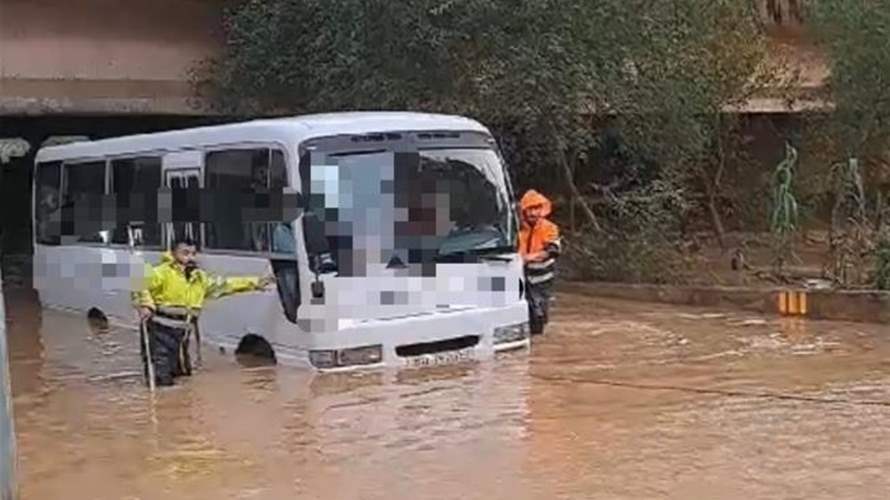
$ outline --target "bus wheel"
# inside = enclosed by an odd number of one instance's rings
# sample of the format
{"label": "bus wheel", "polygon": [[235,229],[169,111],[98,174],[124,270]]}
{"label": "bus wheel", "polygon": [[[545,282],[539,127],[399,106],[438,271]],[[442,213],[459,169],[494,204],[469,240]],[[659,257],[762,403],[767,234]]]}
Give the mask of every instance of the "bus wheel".
{"label": "bus wheel", "polygon": [[87,312],[87,320],[91,329],[95,333],[105,333],[109,328],[107,316],[99,309],[94,307]]}
{"label": "bus wheel", "polygon": [[251,366],[276,363],[276,357],[273,349],[270,343],[264,337],[254,334],[248,334],[242,338],[235,352],[236,357],[243,363],[247,363]]}

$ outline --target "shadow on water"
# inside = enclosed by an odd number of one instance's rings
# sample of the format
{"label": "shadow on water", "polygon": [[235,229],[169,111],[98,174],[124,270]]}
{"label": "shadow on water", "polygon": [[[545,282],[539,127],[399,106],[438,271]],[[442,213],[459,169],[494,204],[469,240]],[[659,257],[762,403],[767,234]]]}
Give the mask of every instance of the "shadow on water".
{"label": "shadow on water", "polygon": [[344,394],[360,389],[365,389],[384,385],[388,378],[387,373],[377,369],[377,371],[363,372],[325,373],[313,375],[309,384],[309,392],[314,396]]}
{"label": "shadow on water", "polygon": [[461,364],[401,370],[395,373],[395,382],[401,385],[419,385],[447,381],[464,379],[476,373],[479,367],[479,362],[467,362]]}
{"label": "shadow on water", "polygon": [[7,337],[10,360],[10,369],[13,374],[11,381],[13,395],[37,392],[42,386],[40,374],[44,366],[45,358],[45,348],[41,334],[41,330],[43,326],[43,312],[40,307],[36,291],[29,289],[14,288],[4,291],[6,317]]}
{"label": "shadow on water", "polygon": [[240,367],[247,369],[251,369],[276,366],[276,362],[274,358],[260,355],[253,353],[241,353],[235,352],[235,358]]}

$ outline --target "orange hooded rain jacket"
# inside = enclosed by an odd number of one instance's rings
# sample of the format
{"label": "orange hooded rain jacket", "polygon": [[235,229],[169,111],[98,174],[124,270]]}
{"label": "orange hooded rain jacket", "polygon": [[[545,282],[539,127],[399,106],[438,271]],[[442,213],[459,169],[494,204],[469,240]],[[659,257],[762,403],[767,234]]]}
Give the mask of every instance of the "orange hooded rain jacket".
{"label": "orange hooded rain jacket", "polygon": [[554,270],[555,260],[561,252],[561,243],[559,229],[557,225],[547,219],[552,211],[552,205],[549,199],[535,190],[530,190],[523,195],[520,201],[520,207],[523,212],[531,207],[538,206],[542,207],[541,217],[534,226],[530,226],[523,215],[519,238],[519,252],[523,257],[545,251],[549,254],[546,259],[540,262],[529,262],[526,266],[529,282],[535,284],[550,281],[554,276]]}

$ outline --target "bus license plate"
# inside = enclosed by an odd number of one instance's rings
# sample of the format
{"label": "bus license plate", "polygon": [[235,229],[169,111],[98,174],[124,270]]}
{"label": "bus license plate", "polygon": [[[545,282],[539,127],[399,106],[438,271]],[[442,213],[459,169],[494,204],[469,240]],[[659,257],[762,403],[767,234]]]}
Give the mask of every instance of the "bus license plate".
{"label": "bus license plate", "polygon": [[473,348],[467,348],[462,350],[416,356],[407,359],[408,366],[415,367],[426,367],[458,363],[471,360],[473,359]]}

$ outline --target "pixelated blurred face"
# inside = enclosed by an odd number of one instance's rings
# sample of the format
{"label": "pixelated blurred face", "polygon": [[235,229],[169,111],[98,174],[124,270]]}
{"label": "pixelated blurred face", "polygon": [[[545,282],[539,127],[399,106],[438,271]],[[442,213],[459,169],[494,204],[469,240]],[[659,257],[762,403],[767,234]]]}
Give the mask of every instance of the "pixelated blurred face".
{"label": "pixelated blurred face", "polygon": [[184,267],[190,267],[195,265],[196,263],[197,250],[195,246],[191,245],[180,244],[173,250],[172,254],[175,261],[180,265]]}
{"label": "pixelated blurred face", "polygon": [[533,226],[542,218],[544,208],[543,205],[535,205],[527,208],[523,211],[523,217],[525,221],[528,225]]}

